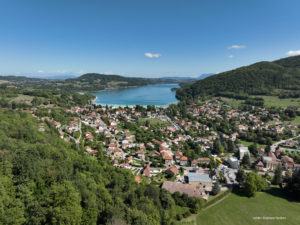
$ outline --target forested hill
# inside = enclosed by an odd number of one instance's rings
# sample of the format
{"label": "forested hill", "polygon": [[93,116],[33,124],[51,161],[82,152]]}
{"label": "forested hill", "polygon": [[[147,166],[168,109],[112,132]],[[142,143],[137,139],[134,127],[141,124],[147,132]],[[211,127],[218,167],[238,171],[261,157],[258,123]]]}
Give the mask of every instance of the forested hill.
{"label": "forested hill", "polygon": [[106,75],[94,73],[89,73],[73,79],[69,79],[65,80],[64,85],[65,86],[69,88],[72,88],[82,90],[82,91],[91,90],[91,89],[95,91],[100,90],[107,88],[113,88],[133,86],[139,86],[152,84],[163,83],[170,83],[170,80],[164,79],[146,78],[126,77],[118,75]]}
{"label": "forested hill", "polygon": [[[64,142],[51,122],[44,122],[45,130],[39,130],[39,121],[30,114],[14,110],[6,110],[0,109],[0,224],[9,224],[13,225],[30,224],[129,224],[138,225],[145,224],[149,225],[166,224],[172,224],[178,217],[182,217],[181,212],[199,209],[200,203],[199,199],[182,196],[175,198],[167,191],[156,186],[148,184],[144,181],[139,184],[134,180],[134,176],[131,171],[117,168],[113,166],[100,145],[98,158],[86,155],[83,148],[78,150],[71,144]],[[179,201],[183,201],[180,197],[184,198],[184,204],[188,204],[188,208],[176,205]]]}
{"label": "forested hill", "polygon": [[64,79],[50,79],[32,78],[13,76],[0,76],[0,87],[6,86],[12,86],[25,88],[42,89],[58,90],[73,91],[83,91],[81,92],[90,91],[99,91],[108,88],[114,88],[135,86],[139,86],[152,84],[178,82],[167,79],[151,78],[143,78],[127,77],[116,75],[108,75],[93,73],[89,73],[76,78]]}
{"label": "forested hill", "polygon": [[300,97],[300,56],[294,56],[271,62],[261,62],[218,74],[196,82],[189,86],[177,90],[176,97],[182,100],[187,99],[191,99],[203,96],[232,96],[256,94],[261,95],[274,95],[284,97]]}

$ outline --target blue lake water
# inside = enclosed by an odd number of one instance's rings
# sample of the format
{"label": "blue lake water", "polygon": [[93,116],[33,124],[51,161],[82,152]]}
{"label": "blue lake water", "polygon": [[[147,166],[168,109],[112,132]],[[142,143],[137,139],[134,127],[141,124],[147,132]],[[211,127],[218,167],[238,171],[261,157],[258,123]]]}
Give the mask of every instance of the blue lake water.
{"label": "blue lake water", "polygon": [[145,106],[150,105],[161,106],[165,106],[172,103],[178,102],[175,96],[175,92],[171,91],[171,88],[178,87],[180,86],[177,84],[157,84],[153,85],[150,85],[137,87],[127,88],[111,89],[103,91],[97,92],[93,92],[89,93],[96,96],[95,104],[107,105],[114,106],[129,106],[140,105]]}

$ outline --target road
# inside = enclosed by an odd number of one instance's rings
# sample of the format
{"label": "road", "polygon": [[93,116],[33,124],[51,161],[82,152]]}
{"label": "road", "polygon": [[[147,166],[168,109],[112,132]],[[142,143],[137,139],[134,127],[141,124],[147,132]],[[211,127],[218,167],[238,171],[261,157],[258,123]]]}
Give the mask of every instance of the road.
{"label": "road", "polygon": [[278,146],[283,143],[287,141],[294,140],[292,139],[299,138],[300,136],[299,134],[298,136],[290,138],[285,140],[281,140],[275,143],[270,147],[270,151],[273,152],[275,152]]}

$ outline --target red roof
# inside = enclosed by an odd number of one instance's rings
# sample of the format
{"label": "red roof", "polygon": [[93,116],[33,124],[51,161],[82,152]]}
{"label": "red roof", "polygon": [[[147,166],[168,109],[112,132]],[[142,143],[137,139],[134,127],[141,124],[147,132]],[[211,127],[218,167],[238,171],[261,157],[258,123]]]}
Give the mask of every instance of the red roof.
{"label": "red roof", "polygon": [[172,160],[174,158],[171,156],[166,156],[165,155],[164,160]]}
{"label": "red roof", "polygon": [[179,172],[178,168],[174,167],[171,167],[166,170],[170,171],[175,175],[177,175]]}
{"label": "red roof", "polygon": [[183,156],[179,159],[182,161],[187,161],[189,159],[185,156]]}
{"label": "red roof", "polygon": [[135,176],[135,180],[138,184],[139,183],[141,182],[141,178],[139,176]]}

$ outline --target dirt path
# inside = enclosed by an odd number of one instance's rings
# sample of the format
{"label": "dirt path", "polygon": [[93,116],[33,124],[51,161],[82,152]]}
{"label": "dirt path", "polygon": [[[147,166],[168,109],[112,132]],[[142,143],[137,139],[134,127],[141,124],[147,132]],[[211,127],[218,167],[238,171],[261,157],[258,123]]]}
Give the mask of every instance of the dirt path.
{"label": "dirt path", "polygon": [[[192,225],[191,224],[197,225],[197,218],[198,214],[194,214],[189,217],[185,219],[180,223],[182,224]],[[200,213],[203,212],[204,212],[208,209],[218,204],[227,198],[232,194],[230,193],[228,193],[228,194],[214,203],[203,209],[202,209]]]}
{"label": "dirt path", "polygon": [[214,203],[203,209],[202,211],[205,211],[210,208],[216,205],[217,204],[218,204],[224,200],[229,196],[232,194],[230,193],[228,194]]}

